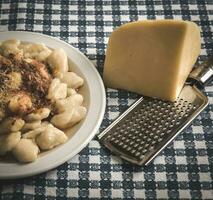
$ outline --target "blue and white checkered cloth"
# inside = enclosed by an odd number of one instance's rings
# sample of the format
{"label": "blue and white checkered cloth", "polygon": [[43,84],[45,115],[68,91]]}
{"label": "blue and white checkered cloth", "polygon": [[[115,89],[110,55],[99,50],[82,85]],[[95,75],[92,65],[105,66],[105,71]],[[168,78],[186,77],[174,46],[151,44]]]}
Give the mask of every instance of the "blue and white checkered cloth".
{"label": "blue and white checkered cloth", "polygon": [[[0,199],[9,200],[9,199],[20,200],[25,199],[29,200],[58,199],[127,199],[213,199],[213,82],[211,86],[206,86],[205,91],[209,98],[210,104],[192,123],[189,127],[182,132],[148,167],[140,167],[129,164],[114,156],[94,139],[81,152],[68,162],[46,173],[25,179],[9,181],[0,181]],[[213,28],[213,0],[110,0],[61,0],[21,0],[17,1],[7,0],[0,0],[0,31],[11,30],[23,30],[39,32],[57,37],[73,45],[95,62],[100,73],[102,74],[105,51],[109,36],[113,29],[126,22],[147,19],[181,19],[194,21],[201,28],[202,38],[202,49],[199,61],[203,60],[213,52],[212,32]],[[139,97],[135,94],[111,89],[107,89],[107,106],[105,116],[100,131],[107,127],[115,118]]]}

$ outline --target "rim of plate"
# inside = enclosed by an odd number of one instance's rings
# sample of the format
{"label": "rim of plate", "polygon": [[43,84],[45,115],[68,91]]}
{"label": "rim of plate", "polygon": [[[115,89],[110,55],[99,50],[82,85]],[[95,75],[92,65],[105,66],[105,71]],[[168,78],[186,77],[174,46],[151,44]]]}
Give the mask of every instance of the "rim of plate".
{"label": "rim of plate", "polygon": [[[14,163],[0,163],[0,179],[13,179],[26,177],[36,175],[54,168],[64,163],[73,157],[81,151],[92,139],[97,133],[103,119],[106,105],[106,99],[105,88],[101,77],[97,70],[91,61],[82,53],[77,49],[69,44],[57,38],[47,35],[39,33],[34,32],[22,31],[4,31],[0,33],[0,41],[14,38],[23,41],[35,43],[43,43],[51,48],[63,48],[66,52],[68,56],[72,54],[72,59],[75,63],[77,67],[81,72],[86,80],[89,90],[90,102],[88,108],[87,115],[79,129],[78,129],[68,141],[57,148],[40,157],[34,162],[26,164]],[[78,62],[83,63],[80,66]]]}

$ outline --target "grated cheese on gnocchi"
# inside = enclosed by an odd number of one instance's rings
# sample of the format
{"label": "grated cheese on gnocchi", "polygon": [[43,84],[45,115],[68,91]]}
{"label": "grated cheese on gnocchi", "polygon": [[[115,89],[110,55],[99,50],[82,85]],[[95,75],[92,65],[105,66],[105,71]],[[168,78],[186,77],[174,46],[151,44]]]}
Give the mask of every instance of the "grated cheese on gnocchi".
{"label": "grated cheese on gnocchi", "polygon": [[84,99],[82,95],[78,93],[78,89],[83,86],[84,82],[83,78],[69,70],[68,59],[66,52],[62,49],[51,49],[43,44],[36,44],[21,42],[20,40],[12,39],[0,43],[0,84],[4,84],[0,89],[0,156],[10,153],[15,157],[17,161],[25,163],[35,161],[41,152],[51,149],[66,142],[68,137],[63,130],[71,127],[80,122],[86,116],[87,110],[82,104]]}

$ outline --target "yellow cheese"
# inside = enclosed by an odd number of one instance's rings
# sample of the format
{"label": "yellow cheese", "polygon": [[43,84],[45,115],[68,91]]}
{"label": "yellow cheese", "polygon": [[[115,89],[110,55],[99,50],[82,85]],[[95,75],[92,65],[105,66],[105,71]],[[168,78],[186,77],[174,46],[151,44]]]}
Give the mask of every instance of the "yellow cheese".
{"label": "yellow cheese", "polygon": [[118,28],[111,35],[108,44],[104,66],[104,81],[106,86],[114,88],[123,89],[141,94],[147,96],[154,97],[171,101],[175,101],[179,94],[200,52],[201,41],[200,40],[200,31],[198,26],[193,22],[177,20],[149,20],[145,21],[141,21],[128,23]]}

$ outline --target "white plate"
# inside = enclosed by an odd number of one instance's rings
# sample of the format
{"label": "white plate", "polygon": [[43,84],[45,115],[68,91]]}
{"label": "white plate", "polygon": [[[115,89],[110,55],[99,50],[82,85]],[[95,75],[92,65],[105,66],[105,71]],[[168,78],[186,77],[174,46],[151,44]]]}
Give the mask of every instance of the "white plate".
{"label": "white plate", "polygon": [[[63,48],[66,52],[69,58],[73,60],[75,64],[71,69],[76,72],[84,78],[85,82],[83,87],[82,92],[85,98],[85,105],[88,110],[86,118],[75,128],[75,132],[65,144],[61,145],[54,149],[40,156],[35,162],[27,164],[21,164],[14,162],[0,162],[0,179],[5,179],[18,178],[30,176],[41,173],[56,167],[60,165],[70,159],[82,150],[90,141],[94,137],[98,130],[102,121],[104,114],[106,102],[105,91],[103,83],[101,78],[99,74],[94,66],[83,54],[76,49],[70,45],[56,38],[55,38],[37,33],[16,31],[11,31],[7,32],[0,32],[0,42],[9,39],[18,39],[22,41],[30,42],[35,43],[43,43],[51,48]],[[74,132],[73,130],[69,130],[68,133]]]}

